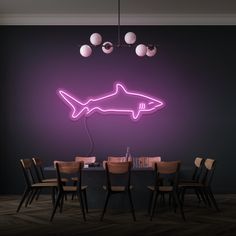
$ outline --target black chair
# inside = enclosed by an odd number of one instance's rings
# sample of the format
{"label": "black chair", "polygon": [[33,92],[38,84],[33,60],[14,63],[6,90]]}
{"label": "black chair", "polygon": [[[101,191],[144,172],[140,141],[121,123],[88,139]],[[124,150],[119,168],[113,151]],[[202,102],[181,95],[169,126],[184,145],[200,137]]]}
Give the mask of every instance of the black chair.
{"label": "black chair", "polygon": [[37,178],[39,182],[57,182],[57,178],[46,178],[44,174],[43,167],[43,162],[41,158],[37,157],[33,157],[32,160],[34,167]]}
{"label": "black chair", "polygon": [[176,207],[177,205],[180,210],[181,215],[184,220],[185,220],[185,216],[183,210],[182,204],[179,198],[178,191],[179,172],[181,163],[179,162],[181,161],[173,161],[169,162],[157,162],[153,165],[155,165],[155,184],[152,186],[148,186],[148,188],[151,192],[149,204],[150,221],[151,219],[152,221],[157,205],[159,195],[163,197],[164,194],[169,194],[169,199],[173,201],[172,205],[176,211]]}
{"label": "black chair", "polygon": [[[107,192],[107,194],[103,210],[101,217],[101,221],[103,220],[105,212],[106,212],[108,202],[111,195],[120,194],[127,194],[129,199],[131,211],[132,212],[133,220],[136,221],[136,219],[134,207],[131,194],[132,185],[130,183],[131,171],[130,173],[132,163],[129,161],[118,162],[114,162],[106,161],[105,163],[104,161],[106,173],[106,186],[102,186]],[[124,184],[123,182],[122,185],[113,184],[115,183],[113,182],[119,180],[124,180]]]}
{"label": "black chair", "polygon": [[[82,212],[84,221],[86,221],[84,202],[85,201],[86,210],[88,208],[87,203],[86,192],[87,186],[82,186],[82,169],[84,165],[84,162],[78,161],[80,162],[68,162],[58,161],[56,162],[56,166],[58,185],[58,190],[56,202],[51,216],[50,221],[52,221],[54,217],[56,211],[59,206],[60,208],[60,212],[62,212],[63,205],[64,201],[64,196],[69,193],[78,195],[79,201],[80,201],[80,205]],[[62,180],[62,176],[63,174],[70,175],[77,175],[78,179],[79,179],[78,184],[79,185],[73,186],[65,186],[63,181]]]}
{"label": "black chair", "polygon": [[[179,183],[179,188],[180,194],[184,195],[186,191],[186,189],[192,189],[199,193],[201,197],[201,198],[204,202],[206,204],[209,206],[212,206],[212,203],[218,212],[219,210],[219,209],[216,201],[212,191],[211,186],[216,165],[216,160],[207,158],[209,159],[207,159],[205,160],[203,169],[202,173],[197,182],[183,182]],[[181,198],[184,199],[184,197]]]}
{"label": "black chair", "polygon": [[[196,157],[194,160],[194,169],[191,178],[180,179],[179,183],[179,187],[180,185],[184,186],[186,182],[187,183],[195,183],[199,182],[199,180],[201,176],[204,164],[205,159],[201,157]],[[182,187],[181,192],[182,190],[181,197],[182,203],[184,200],[185,192],[188,188],[186,184],[186,188]],[[196,189],[195,188],[195,193],[200,203],[201,199],[201,193]]]}
{"label": "black chair", "polygon": [[57,188],[57,183],[55,182],[45,183],[39,182],[35,182],[35,180],[32,169],[32,161],[29,159],[20,159],[20,163],[22,168],[26,184],[25,189],[18,207],[17,210],[17,212],[19,212],[23,203],[25,202],[25,207],[27,207],[27,205],[31,203],[38,191],[40,191],[43,189],[51,189],[52,191],[52,200],[54,204],[55,200],[54,198],[55,196],[55,191]]}

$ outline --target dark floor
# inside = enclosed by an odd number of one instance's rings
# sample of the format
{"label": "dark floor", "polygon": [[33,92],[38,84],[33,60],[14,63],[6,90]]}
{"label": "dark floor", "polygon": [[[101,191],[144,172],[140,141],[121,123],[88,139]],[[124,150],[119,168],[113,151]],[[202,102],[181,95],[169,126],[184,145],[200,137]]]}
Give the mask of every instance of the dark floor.
{"label": "dark floor", "polygon": [[56,213],[53,223],[48,222],[51,212],[51,205],[50,196],[45,195],[40,197],[40,199],[29,207],[21,209],[20,213],[16,213],[16,209],[18,205],[21,196],[15,195],[0,196],[0,235],[91,235],[95,236],[100,235],[106,235],[111,234],[112,236],[137,235],[165,235],[184,236],[188,235],[195,236],[200,235],[213,236],[236,235],[236,195],[216,195],[216,199],[222,211],[218,212],[211,208],[207,208],[203,205],[199,205],[195,196],[189,195],[186,198],[184,210],[187,219],[185,223],[180,216],[179,212],[175,213],[167,207],[162,208],[155,216],[152,222],[150,221],[145,210],[140,210],[136,212],[137,221],[133,222],[132,217],[129,211],[121,211],[108,209],[103,222],[99,221],[101,209],[91,209],[87,217],[87,222],[83,222],[78,200],[66,200],[62,214]]}

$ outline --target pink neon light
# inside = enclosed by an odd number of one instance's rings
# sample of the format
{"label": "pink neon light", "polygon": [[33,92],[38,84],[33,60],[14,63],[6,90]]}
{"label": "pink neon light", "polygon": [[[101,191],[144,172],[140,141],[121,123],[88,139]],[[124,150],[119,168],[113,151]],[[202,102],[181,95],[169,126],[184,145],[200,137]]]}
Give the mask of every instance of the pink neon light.
{"label": "pink neon light", "polygon": [[125,86],[120,83],[115,83],[115,89],[112,93],[95,98],[90,98],[84,103],[80,101],[70,94],[62,90],[59,90],[59,94],[65,102],[72,110],[71,117],[73,120],[78,119],[84,115],[88,116],[97,111],[101,113],[124,114],[130,114],[132,119],[136,121],[144,114],[152,113],[164,107],[164,102],[159,99],[142,94],[144,93],[132,92],[128,92]]}

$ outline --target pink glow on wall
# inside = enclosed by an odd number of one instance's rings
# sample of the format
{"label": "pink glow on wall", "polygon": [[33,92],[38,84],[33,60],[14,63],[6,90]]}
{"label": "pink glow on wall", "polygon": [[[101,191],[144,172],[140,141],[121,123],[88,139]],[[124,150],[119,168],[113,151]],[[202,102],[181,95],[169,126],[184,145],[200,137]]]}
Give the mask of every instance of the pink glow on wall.
{"label": "pink glow on wall", "polygon": [[103,95],[96,98],[90,98],[84,103],[79,100],[73,96],[69,93],[63,90],[59,90],[59,94],[65,103],[72,109],[71,116],[72,120],[76,120],[84,116],[89,116],[95,112],[99,112],[103,114],[109,113],[110,114],[129,114],[134,121],[138,120],[144,114],[149,114],[154,112],[164,107],[164,101],[144,94],[139,92],[132,92],[128,91],[124,85],[120,83],[115,83],[115,87],[114,91],[106,95]]}

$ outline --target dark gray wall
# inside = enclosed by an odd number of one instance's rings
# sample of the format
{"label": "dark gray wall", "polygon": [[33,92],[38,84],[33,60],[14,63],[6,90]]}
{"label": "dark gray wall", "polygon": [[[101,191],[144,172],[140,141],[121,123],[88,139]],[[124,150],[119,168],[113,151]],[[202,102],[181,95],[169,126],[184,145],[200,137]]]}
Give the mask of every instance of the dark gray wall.
{"label": "dark gray wall", "polygon": [[[38,155],[45,160],[45,165],[50,165],[54,159],[65,160],[72,160],[76,154],[86,155],[91,149],[99,161],[105,160],[108,154],[123,155],[127,145],[131,147],[132,156],[151,155],[159,155],[165,160],[182,160],[184,165],[191,165],[197,155],[214,158],[218,161],[214,182],[214,188],[216,192],[235,192],[236,186],[234,180],[236,176],[234,169],[236,162],[234,156],[235,117],[236,113],[235,103],[235,78],[236,28],[232,26],[154,26],[150,27],[126,26],[122,27],[122,36],[127,30],[136,32],[139,43],[154,42],[160,44],[159,53],[155,58],[140,58],[135,55],[134,49],[122,48],[115,50],[112,55],[105,55],[97,48],[90,58],[82,58],[79,53],[79,44],[88,43],[90,34],[94,32],[101,32],[105,40],[116,41],[116,27],[106,26],[95,27],[91,26],[4,26],[0,28],[1,36],[1,137],[1,193],[18,193],[22,191],[24,184],[19,162],[19,158],[30,158],[34,155]],[[63,88],[72,93],[85,102],[88,97],[101,95],[113,90],[114,81],[122,81],[129,90],[138,91],[163,99],[166,103],[166,107],[154,114],[145,116],[137,122],[131,121],[130,117],[125,115],[103,115],[96,113],[86,119],[94,144],[92,148],[83,119],[74,122],[69,119],[69,109],[61,100],[56,93],[58,88]]]}

